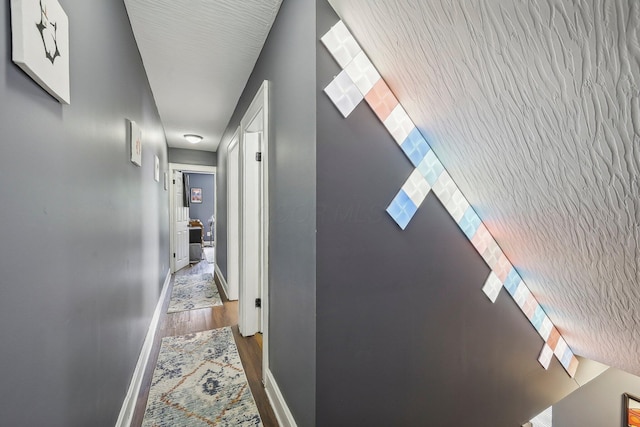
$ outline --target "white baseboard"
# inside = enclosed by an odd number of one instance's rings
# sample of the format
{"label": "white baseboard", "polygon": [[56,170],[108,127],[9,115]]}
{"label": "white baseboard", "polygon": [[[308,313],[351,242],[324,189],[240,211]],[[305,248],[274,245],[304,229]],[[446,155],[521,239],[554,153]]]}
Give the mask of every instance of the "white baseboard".
{"label": "white baseboard", "polygon": [[165,281],[148,330],[131,381],[115,427],[129,427],[131,423],[135,408],[136,402],[141,386],[157,331],[163,304],[168,290],[171,276],[171,272],[168,270]]}
{"label": "white baseboard", "polygon": [[224,292],[227,299],[229,299],[229,292],[228,285],[219,267],[217,261],[215,264],[215,272],[222,286]]}
{"label": "white baseboard", "polygon": [[281,392],[270,370],[267,370],[265,377],[265,391],[273,409],[279,424],[282,427],[297,427],[295,420],[287,405]]}

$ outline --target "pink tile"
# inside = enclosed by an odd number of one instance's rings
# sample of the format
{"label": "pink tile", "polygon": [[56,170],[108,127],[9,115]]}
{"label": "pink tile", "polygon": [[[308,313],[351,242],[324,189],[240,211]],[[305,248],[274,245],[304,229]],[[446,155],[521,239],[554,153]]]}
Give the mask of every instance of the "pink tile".
{"label": "pink tile", "polygon": [[568,374],[573,378],[576,374],[578,368],[579,362],[575,355],[573,355],[569,367],[567,370]]}
{"label": "pink tile", "polygon": [[495,267],[501,255],[502,255],[502,251],[495,240],[491,239],[488,244],[486,250],[481,253],[482,258],[483,258],[489,267],[493,270]]}
{"label": "pink tile", "polygon": [[529,294],[527,299],[522,309],[526,316],[529,320],[532,320],[536,309],[538,305],[538,304],[533,295]]}
{"label": "pink tile", "polygon": [[471,240],[472,245],[475,247],[478,253],[482,254],[486,249],[492,238],[488,231],[484,225],[485,224],[481,224]]}
{"label": "pink tile", "polygon": [[365,99],[379,119],[383,122],[386,120],[393,110],[398,105],[398,101],[389,88],[383,79],[380,79],[366,95]]}
{"label": "pink tile", "polygon": [[558,331],[555,327],[553,327],[547,340],[547,343],[551,349],[555,351],[555,349],[559,340],[560,336],[560,335]]}

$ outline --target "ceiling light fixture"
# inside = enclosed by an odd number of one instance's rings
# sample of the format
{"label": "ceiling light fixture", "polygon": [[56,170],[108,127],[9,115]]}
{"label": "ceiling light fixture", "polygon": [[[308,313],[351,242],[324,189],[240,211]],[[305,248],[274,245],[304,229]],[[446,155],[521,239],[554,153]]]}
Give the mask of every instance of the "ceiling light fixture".
{"label": "ceiling light fixture", "polygon": [[202,136],[194,134],[185,134],[184,137],[189,143],[196,144],[200,142],[203,138]]}

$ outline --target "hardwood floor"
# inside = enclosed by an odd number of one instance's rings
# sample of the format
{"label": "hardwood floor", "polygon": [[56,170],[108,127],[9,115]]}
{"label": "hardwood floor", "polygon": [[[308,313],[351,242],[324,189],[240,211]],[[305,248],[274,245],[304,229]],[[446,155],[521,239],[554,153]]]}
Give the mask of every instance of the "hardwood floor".
{"label": "hardwood floor", "polygon": [[[136,402],[136,406],[131,427],[140,427],[142,423],[152,377],[160,347],[162,337],[181,335],[230,326],[232,330],[249,385],[265,427],[278,427],[277,420],[269,402],[262,384],[262,336],[248,337],[241,337],[238,328],[238,302],[227,300],[216,276],[216,283],[223,302],[223,306],[166,314],[174,280],[172,276],[166,299],[163,303],[162,313],[158,330],[147,368],[144,374],[143,383]],[[175,275],[194,274],[200,274],[206,272],[213,272],[213,265],[204,261],[181,270]]]}

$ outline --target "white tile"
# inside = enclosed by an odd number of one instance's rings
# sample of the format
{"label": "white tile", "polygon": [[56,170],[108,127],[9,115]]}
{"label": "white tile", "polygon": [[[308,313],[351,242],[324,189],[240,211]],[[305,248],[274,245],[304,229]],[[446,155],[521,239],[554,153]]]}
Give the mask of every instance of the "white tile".
{"label": "white tile", "polygon": [[546,316],[544,318],[541,326],[539,332],[540,335],[544,341],[547,341],[551,332],[553,325],[550,319]]}
{"label": "white tile", "polygon": [[348,30],[343,22],[340,21],[330,29],[321,39],[323,43],[340,66],[343,70],[362,50],[358,43]]}
{"label": "white tile", "polygon": [[345,118],[347,117],[363,99],[362,95],[348,75],[345,71],[342,71],[324,90],[329,97]]}
{"label": "white tile", "polygon": [[449,201],[457,189],[456,185],[451,178],[447,171],[443,171],[434,185],[433,188],[434,193],[437,195],[442,204],[446,206]]}
{"label": "white tile", "polygon": [[564,338],[560,337],[556,346],[554,353],[559,360],[561,360],[565,352],[568,347]]}
{"label": "white tile", "polygon": [[411,199],[418,208],[426,197],[431,189],[431,188],[426,180],[418,170],[414,170],[405,183],[402,188],[407,194]]}
{"label": "white tile", "polygon": [[347,66],[345,70],[351,78],[363,95],[366,95],[381,78],[380,75],[364,52],[360,52]]}
{"label": "white tile", "polygon": [[545,343],[539,356],[538,360],[540,363],[544,368],[544,369],[548,369],[553,355],[553,350]]}
{"label": "white tile", "polygon": [[519,284],[514,296],[514,299],[518,306],[522,309],[528,298],[530,294],[530,292],[525,283],[521,281]]}
{"label": "white tile", "polygon": [[482,289],[483,291],[491,301],[494,304],[499,294],[502,287],[502,283],[495,273],[491,272],[484,285]]}
{"label": "white tile", "polygon": [[445,207],[450,214],[452,216],[456,223],[458,223],[470,205],[459,189],[456,189],[446,204],[445,202]]}
{"label": "white tile", "polygon": [[384,122],[385,126],[396,142],[401,145],[415,126],[414,124],[400,104],[398,104]]}
{"label": "white tile", "polygon": [[429,183],[433,185],[437,180],[440,174],[443,172],[444,168],[431,148],[424,158],[418,166],[418,168],[425,177]]}
{"label": "white tile", "polygon": [[502,254],[502,252],[496,241],[492,237],[489,241],[485,250],[481,255],[489,267],[493,270],[497,264]]}

